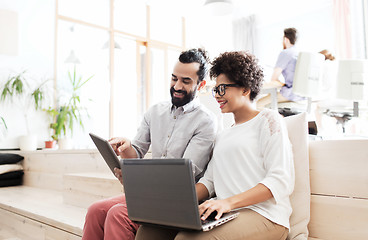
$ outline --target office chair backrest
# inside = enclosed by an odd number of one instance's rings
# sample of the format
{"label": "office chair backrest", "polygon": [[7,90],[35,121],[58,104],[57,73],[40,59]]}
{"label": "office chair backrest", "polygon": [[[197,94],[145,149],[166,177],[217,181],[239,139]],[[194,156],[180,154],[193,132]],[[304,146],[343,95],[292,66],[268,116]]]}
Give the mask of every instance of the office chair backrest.
{"label": "office chair backrest", "polygon": [[337,95],[336,93],[337,98],[342,99],[357,101],[367,98],[368,92],[368,60],[364,59],[354,60],[339,60],[338,63],[337,86]]}
{"label": "office chair backrest", "polygon": [[300,52],[297,61],[294,75],[293,86],[293,93],[294,93],[300,96],[307,97],[318,97],[320,93],[320,84],[323,71],[323,67],[325,59],[323,55],[319,53],[309,52]]}

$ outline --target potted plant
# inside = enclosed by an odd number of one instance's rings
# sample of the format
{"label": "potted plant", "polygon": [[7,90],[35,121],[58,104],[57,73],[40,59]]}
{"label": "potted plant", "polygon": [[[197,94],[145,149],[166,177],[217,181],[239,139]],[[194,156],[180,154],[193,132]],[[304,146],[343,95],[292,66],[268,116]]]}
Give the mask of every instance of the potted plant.
{"label": "potted plant", "polygon": [[42,108],[42,104],[45,99],[44,88],[47,81],[37,84],[35,88],[30,85],[25,76],[25,71],[20,73],[9,77],[1,90],[1,94],[0,99],[3,101],[7,101],[7,100],[21,108],[23,112],[27,134],[20,137],[19,143],[21,150],[37,150],[37,136],[32,134],[30,130],[28,119],[28,115],[30,111],[35,110],[39,110]]}
{"label": "potted plant", "polygon": [[69,132],[71,137],[73,134],[75,123],[79,124],[83,129],[84,127],[82,119],[82,112],[84,112],[88,115],[87,110],[81,104],[79,93],[83,85],[87,83],[93,76],[92,76],[85,80],[82,80],[82,77],[77,78],[76,70],[74,67],[74,73],[68,72],[69,80],[71,87],[71,92],[67,98],[66,97],[67,101],[59,104],[56,108],[49,107],[46,111],[53,120],[49,126],[53,132],[52,136],[51,136],[53,140],[57,141],[60,149],[71,149],[71,139],[67,137]]}
{"label": "potted plant", "polygon": [[7,130],[7,126],[5,120],[1,115],[0,118],[0,140],[2,139],[4,132],[5,131]]}
{"label": "potted plant", "polygon": [[49,117],[49,126],[48,124],[49,132],[49,137],[45,142],[45,148],[46,148],[50,149],[55,147],[57,140],[58,140],[56,135],[54,134],[53,123],[53,122],[55,118],[58,114],[58,111],[50,107],[47,109],[43,109],[47,114]]}

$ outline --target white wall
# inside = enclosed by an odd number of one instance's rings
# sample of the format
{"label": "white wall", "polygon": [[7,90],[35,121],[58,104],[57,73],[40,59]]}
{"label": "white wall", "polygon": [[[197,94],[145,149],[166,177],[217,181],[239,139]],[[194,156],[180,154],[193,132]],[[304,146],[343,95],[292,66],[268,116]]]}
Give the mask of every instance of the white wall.
{"label": "white wall", "polygon": [[[54,31],[54,11],[55,13],[54,1],[46,0],[2,0],[0,3],[0,9],[16,12],[18,16],[18,54],[14,56],[5,55],[0,53],[0,85],[4,84],[9,77],[26,70],[30,81],[40,82],[53,77]],[[5,148],[14,148],[18,147],[18,137],[27,134],[23,113],[27,110],[23,107],[11,105],[7,103],[0,102],[0,114],[6,121],[9,131],[0,133],[0,149]],[[42,148],[48,135],[47,126],[45,126],[45,112],[29,113],[29,122],[31,126],[31,133],[38,135],[38,146]]]}

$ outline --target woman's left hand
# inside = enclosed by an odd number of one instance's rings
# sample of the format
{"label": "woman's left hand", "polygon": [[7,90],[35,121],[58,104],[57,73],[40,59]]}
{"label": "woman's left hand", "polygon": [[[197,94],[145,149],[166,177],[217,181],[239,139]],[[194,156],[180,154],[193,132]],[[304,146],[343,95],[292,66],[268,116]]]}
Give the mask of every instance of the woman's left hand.
{"label": "woman's left hand", "polygon": [[212,212],[216,211],[217,213],[216,217],[214,218],[218,220],[222,215],[224,213],[230,212],[232,210],[231,207],[230,203],[225,199],[223,200],[208,200],[199,205],[199,213],[201,217],[202,220],[205,220]]}

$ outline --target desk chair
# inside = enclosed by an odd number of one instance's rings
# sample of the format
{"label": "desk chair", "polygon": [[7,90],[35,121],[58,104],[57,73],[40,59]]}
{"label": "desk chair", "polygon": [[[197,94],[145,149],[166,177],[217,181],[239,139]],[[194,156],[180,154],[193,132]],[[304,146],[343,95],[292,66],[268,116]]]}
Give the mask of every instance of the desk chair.
{"label": "desk chair", "polygon": [[308,52],[300,52],[297,61],[294,75],[293,86],[293,93],[300,96],[307,98],[301,101],[295,102],[289,101],[291,102],[278,103],[278,109],[281,114],[285,116],[294,115],[298,113],[305,112],[310,113],[311,111],[312,98],[319,97],[320,95],[320,84],[322,73],[323,64],[325,60],[324,56],[320,53]]}
{"label": "desk chair", "polygon": [[338,67],[336,83],[337,87],[336,92],[336,98],[337,100],[350,102],[350,106],[348,105],[342,106],[338,106],[334,105],[334,101],[328,106],[324,106],[324,113],[327,115],[336,119],[338,124],[341,124],[343,132],[345,134],[345,125],[348,121],[354,117],[359,117],[359,101],[365,100],[367,98],[368,90],[368,60],[363,59],[355,60],[349,59],[351,60],[338,60]]}

